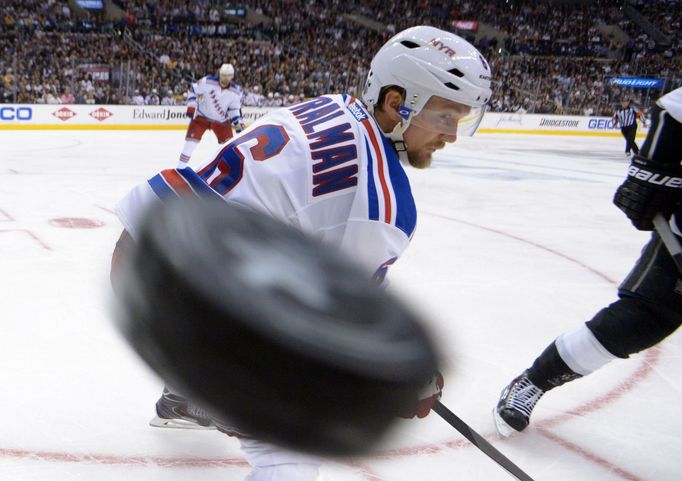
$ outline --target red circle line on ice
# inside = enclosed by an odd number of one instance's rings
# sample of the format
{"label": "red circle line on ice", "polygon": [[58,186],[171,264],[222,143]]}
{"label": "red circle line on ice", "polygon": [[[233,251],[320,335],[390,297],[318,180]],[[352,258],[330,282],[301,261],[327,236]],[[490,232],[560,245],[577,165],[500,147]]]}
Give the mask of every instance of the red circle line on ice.
{"label": "red circle line on ice", "polygon": [[49,224],[55,227],[68,228],[88,229],[102,227],[104,224],[104,222],[94,219],[74,217],[65,217],[59,218],[50,219]]}
{"label": "red circle line on ice", "polygon": [[[537,423],[536,429],[539,434],[588,461],[595,464],[627,481],[644,481],[644,479],[619,467],[605,459],[553,433],[549,429],[570,419],[576,415],[583,415],[603,408],[628,393],[652,373],[660,355],[660,351],[655,347],[646,352],[640,361],[642,364],[631,375],[609,391],[569,412],[564,413]],[[169,468],[214,468],[218,467],[245,468],[249,466],[243,458],[202,458],[196,457],[87,454],[0,448],[0,457],[9,458],[24,458],[52,462],[77,462],[108,465],[153,465]],[[496,229],[441,214],[429,212],[420,213],[459,223],[509,238],[532,246],[573,263],[590,272],[610,284],[617,285],[616,281],[579,260],[528,239]],[[446,442],[388,450],[375,456],[376,459],[397,459],[417,455],[435,454],[445,450],[468,447],[474,447],[465,438],[457,438]],[[366,479],[375,481],[383,479],[364,463],[351,461],[346,464],[360,471],[360,475]],[[491,433],[483,436],[492,441],[498,437]],[[491,471],[496,468],[491,463]]]}

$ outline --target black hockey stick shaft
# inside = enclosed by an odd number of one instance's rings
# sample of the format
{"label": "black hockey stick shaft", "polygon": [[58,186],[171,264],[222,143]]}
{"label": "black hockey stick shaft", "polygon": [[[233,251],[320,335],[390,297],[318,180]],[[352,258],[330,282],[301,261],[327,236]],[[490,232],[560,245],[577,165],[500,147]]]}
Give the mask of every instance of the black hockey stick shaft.
{"label": "black hockey stick shaft", "polygon": [[433,407],[434,411],[466,438],[475,446],[510,474],[520,481],[533,481],[533,479],[499,451],[444,405],[440,401],[436,401]]}
{"label": "black hockey stick shaft", "polygon": [[653,221],[655,228],[673,259],[680,275],[682,276],[682,248],[678,240],[672,230],[668,222],[663,215],[659,213],[654,217]]}

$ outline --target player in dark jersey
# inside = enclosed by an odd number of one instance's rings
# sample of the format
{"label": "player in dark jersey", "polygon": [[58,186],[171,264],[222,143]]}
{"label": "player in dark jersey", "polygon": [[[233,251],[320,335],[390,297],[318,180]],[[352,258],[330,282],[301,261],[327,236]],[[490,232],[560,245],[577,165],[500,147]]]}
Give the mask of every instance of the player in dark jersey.
{"label": "player in dark jersey", "polygon": [[[633,354],[656,345],[676,330],[682,322],[682,280],[671,255],[662,244],[661,238],[655,230],[633,269],[619,287],[618,300],[600,311],[589,321],[572,331],[564,333],[548,346],[532,365],[505,387],[494,411],[496,425],[501,435],[506,436],[514,431],[522,431],[528,426],[531,414],[537,402],[547,391],[595,371],[615,358],[627,358]],[[614,202],[628,217],[638,230],[653,231],[653,217],[658,213],[670,220],[671,227],[678,239],[682,238],[682,142],[682,87],[660,98],[652,113],[652,125],[640,154],[634,156],[626,179],[615,193]]]}

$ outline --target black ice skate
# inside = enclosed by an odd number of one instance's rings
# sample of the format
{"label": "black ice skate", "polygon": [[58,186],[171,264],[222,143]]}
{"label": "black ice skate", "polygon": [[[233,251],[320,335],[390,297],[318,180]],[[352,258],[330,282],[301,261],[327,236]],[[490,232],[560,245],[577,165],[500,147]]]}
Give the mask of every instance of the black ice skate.
{"label": "black ice skate", "polygon": [[527,377],[527,371],[516,378],[507,386],[503,390],[497,405],[493,411],[493,414],[497,430],[501,436],[506,437],[516,431],[522,431],[528,426],[530,416],[536,404],[543,395],[544,391],[533,384]]}
{"label": "black ice skate", "polygon": [[181,396],[172,393],[165,387],[162,394],[156,404],[156,408],[157,416],[150,421],[150,425],[154,427],[192,429],[215,429],[215,426],[210,417],[205,411],[189,402]]}

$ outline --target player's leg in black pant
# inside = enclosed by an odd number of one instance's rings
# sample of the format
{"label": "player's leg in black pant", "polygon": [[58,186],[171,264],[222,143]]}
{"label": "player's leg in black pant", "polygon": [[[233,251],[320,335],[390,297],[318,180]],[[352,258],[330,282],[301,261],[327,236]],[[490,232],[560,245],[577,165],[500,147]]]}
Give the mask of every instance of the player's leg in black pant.
{"label": "player's leg in black pant", "polygon": [[637,154],[639,153],[639,149],[635,142],[636,136],[637,126],[638,125],[634,124],[631,126],[627,127],[628,131],[628,134],[627,141],[629,145],[629,151],[630,149],[635,153],[633,154]]}
{"label": "player's leg in black pant", "polygon": [[630,154],[631,147],[630,146],[630,142],[628,138],[627,128],[625,127],[621,127],[621,132],[625,140],[625,152],[626,154]]}
{"label": "player's leg in black pant", "polygon": [[498,431],[505,436],[516,430],[521,431],[528,425],[530,416],[537,402],[547,391],[595,371],[615,358],[627,358],[631,355],[656,345],[679,328],[682,321],[682,281],[671,257],[664,246],[658,234],[654,232],[633,269],[619,288],[619,300],[598,312],[591,320],[574,330],[563,334],[547,347],[528,369],[510,383],[503,391],[494,413]]}

